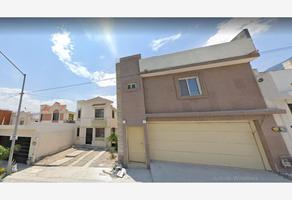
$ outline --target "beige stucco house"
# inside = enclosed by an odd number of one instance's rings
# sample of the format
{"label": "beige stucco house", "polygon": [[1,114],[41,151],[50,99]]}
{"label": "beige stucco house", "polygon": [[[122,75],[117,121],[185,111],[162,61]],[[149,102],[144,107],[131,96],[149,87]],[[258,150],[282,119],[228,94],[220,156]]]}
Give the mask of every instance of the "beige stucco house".
{"label": "beige stucco house", "polygon": [[77,116],[76,125],[75,140],[75,144],[81,145],[85,145],[101,147],[109,147],[110,145],[106,138],[113,132],[116,132],[117,124],[116,109],[112,105],[113,102],[107,99],[101,97],[97,97],[92,99],[86,100],[81,100],[77,102]]}
{"label": "beige stucco house", "polygon": [[146,58],[141,58],[140,54],[122,58],[116,63],[117,79],[118,130],[119,142],[119,160],[127,166],[132,163],[141,163],[149,167],[151,160],[224,166],[279,171],[285,170],[280,161],[280,155],[289,153],[281,135],[273,131],[273,127],[277,126],[272,114],[284,113],[285,110],[272,107],[267,107],[260,90],[249,62],[260,56],[247,29],[243,31],[229,42],[163,55]]}
{"label": "beige stucco house", "polygon": [[[28,125],[34,123],[36,121],[38,121],[38,119],[35,119],[33,114],[30,112],[21,111],[19,117],[19,125]],[[16,122],[16,117],[17,113],[15,112],[13,112],[11,116],[10,123],[12,125],[14,125]]]}
{"label": "beige stucco house", "polygon": [[290,156],[292,156],[292,57],[284,62],[271,68],[264,72],[255,72],[257,78],[258,84],[264,97],[266,103],[268,107],[282,109],[286,111],[285,113],[281,114],[277,114],[273,115],[277,125],[281,128],[280,133],[283,137],[289,151]]}
{"label": "beige stucco house", "polygon": [[58,102],[56,102],[52,105],[41,105],[40,108],[40,120],[38,120],[42,123],[52,123],[50,122],[57,123],[69,122],[67,123],[74,122],[74,121],[76,117],[74,112],[70,111],[67,109],[67,105],[63,105]]}

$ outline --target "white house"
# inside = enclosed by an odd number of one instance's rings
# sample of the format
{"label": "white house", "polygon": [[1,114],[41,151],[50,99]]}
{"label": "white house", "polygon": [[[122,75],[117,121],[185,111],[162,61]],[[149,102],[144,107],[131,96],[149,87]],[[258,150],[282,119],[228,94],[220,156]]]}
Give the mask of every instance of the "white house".
{"label": "white house", "polygon": [[274,118],[277,124],[281,129],[281,132],[290,154],[292,157],[292,60],[291,58],[271,68],[264,72],[257,72],[255,73],[263,96],[268,107],[277,108],[286,110],[286,114],[273,114]]}
{"label": "white house", "polygon": [[112,105],[113,102],[107,99],[98,97],[92,99],[86,100],[81,100],[77,102],[77,116],[76,125],[75,144],[81,145],[85,145],[101,147],[109,147],[110,145],[106,138],[113,132],[116,132],[117,124],[116,109]]}

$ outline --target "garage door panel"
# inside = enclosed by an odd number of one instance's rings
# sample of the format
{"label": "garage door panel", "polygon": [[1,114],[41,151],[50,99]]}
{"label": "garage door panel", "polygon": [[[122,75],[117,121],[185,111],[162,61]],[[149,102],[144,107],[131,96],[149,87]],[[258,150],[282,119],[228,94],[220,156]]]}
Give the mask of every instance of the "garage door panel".
{"label": "garage door panel", "polygon": [[244,122],[224,122],[226,123],[218,122],[195,122],[191,121],[187,122],[175,122],[174,120],[174,124],[171,122],[150,122],[151,124],[151,128],[154,129],[164,130],[163,129],[169,130],[169,128],[170,128],[175,131],[181,131],[180,126],[184,126],[187,129],[194,129],[198,131],[204,131],[208,130],[211,126],[217,130],[218,131],[231,131],[242,132],[240,131],[246,132],[250,131],[250,127],[248,123]]}
{"label": "garage door panel", "polygon": [[[158,134],[149,134],[149,140],[162,141],[183,141],[194,140],[194,138],[196,142],[203,142],[224,143],[235,143],[250,144],[254,144],[254,142],[251,135],[247,132],[238,133],[234,132],[215,132],[207,131],[203,132],[187,131],[172,132],[160,130],[154,131],[150,129],[148,132],[151,133],[160,133]],[[177,133],[181,135],[181,137],[177,137]]]}
{"label": "garage door panel", "polygon": [[[232,144],[209,143],[205,143],[175,142],[171,142],[165,141],[166,144],[162,145],[159,145],[162,143],[158,142],[151,142],[149,146],[151,150],[158,151],[168,151],[173,152],[177,151],[181,152],[208,153],[221,154],[219,153],[225,154],[236,155],[240,156],[243,155],[249,156],[248,155],[252,156],[257,149],[254,145]],[[236,149],[236,151],[233,150]]]}
{"label": "garage door panel", "polygon": [[248,168],[264,169],[264,166],[258,148],[251,130],[249,122],[245,121],[239,122],[232,122],[228,121],[222,122],[184,122],[176,121],[167,122],[150,122],[148,125],[148,134],[150,155],[150,159],[157,160],[180,162],[206,164],[229,166]]}
{"label": "garage door panel", "polygon": [[[159,152],[151,153],[150,155],[153,161],[154,160],[166,161],[177,162],[190,163],[199,164],[214,165],[218,165],[218,163],[223,166],[241,167],[245,168],[258,169],[263,169],[263,165],[261,161],[257,157],[243,156],[241,157],[229,155],[225,155],[219,154],[220,155],[201,153],[177,152],[173,152],[170,155],[170,153],[166,151],[161,151]],[[236,165],[233,164],[236,163]]]}

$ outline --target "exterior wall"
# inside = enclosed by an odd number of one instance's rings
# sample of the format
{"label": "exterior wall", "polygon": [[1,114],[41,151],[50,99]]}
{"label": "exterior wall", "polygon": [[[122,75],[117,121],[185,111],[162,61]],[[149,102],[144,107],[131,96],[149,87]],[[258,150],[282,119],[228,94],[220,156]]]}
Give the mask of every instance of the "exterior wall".
{"label": "exterior wall", "polygon": [[6,125],[10,124],[11,114],[12,116],[12,111],[6,110],[0,110],[0,125]]}
{"label": "exterior wall", "polygon": [[[205,69],[169,75],[151,76],[145,76],[142,78],[139,73],[139,55],[129,57],[120,59],[120,62],[116,64],[117,78],[118,112],[119,154],[119,160],[124,162],[127,166],[128,158],[126,127],[135,126],[145,127],[146,114],[165,113],[172,113],[193,112],[216,111],[242,110],[261,109],[267,108],[266,104],[261,93],[249,63]],[[288,153],[281,135],[273,133],[270,129],[276,124],[271,115],[264,114],[259,116],[250,116],[246,118],[249,120],[256,118],[257,130],[271,166],[273,170],[278,171],[283,170],[280,163],[280,156]],[[177,94],[176,78],[183,76],[189,76],[192,75],[197,75],[202,86],[203,93],[202,97],[194,97],[182,99]],[[137,82],[138,88],[132,91],[127,91],[127,83]],[[149,152],[148,148],[147,133],[147,128],[144,129],[145,141],[145,153]],[[231,117],[231,120],[238,120],[243,117]],[[198,117],[191,120],[203,120]],[[208,120],[215,119],[211,115]],[[217,120],[223,120],[219,116]],[[151,118],[146,119],[151,121]]]}
{"label": "exterior wall", "polygon": [[258,79],[263,77],[263,81],[258,83],[265,100],[268,107],[275,108],[279,108],[287,111],[285,114],[277,114],[273,115],[276,125],[280,127],[285,127],[286,131],[280,133],[284,140],[290,155],[292,156],[292,114],[287,104],[292,104],[292,90],[291,85],[292,69],[285,69],[283,70],[266,72],[256,73],[255,74]]}
{"label": "exterior wall", "polygon": [[[25,122],[22,124],[24,125],[28,125],[34,122],[32,116],[33,115],[29,112],[26,112],[22,111],[21,113],[20,111],[19,122],[20,125],[21,121]],[[17,113],[13,113],[11,117],[10,124],[14,125],[16,122],[16,117]]]}
{"label": "exterior wall", "polygon": [[[37,123],[35,124],[19,126],[17,135],[21,137],[31,137],[31,142],[29,152],[29,159],[32,163],[40,159],[45,156],[58,152],[69,147],[73,145],[74,131],[74,124],[43,124]],[[2,125],[0,128],[0,136],[11,136],[13,131],[14,127],[13,125],[6,126],[8,125]]]}
{"label": "exterior wall", "polygon": [[[126,150],[127,144],[126,136],[126,132],[124,122],[128,126],[142,126],[143,122],[146,118],[145,115],[144,94],[143,90],[142,79],[139,74],[139,63],[140,55],[134,55],[134,56],[123,58],[120,61],[116,66],[117,80],[117,89],[118,121],[118,146],[119,146],[118,150],[119,160],[125,163],[126,160],[128,160],[128,154]],[[132,82],[136,82],[138,87],[135,91],[127,91],[127,84]]]}
{"label": "exterior wall", "polygon": [[40,109],[40,113],[42,116],[42,120],[39,121],[43,123],[48,122],[52,122],[53,114],[54,111],[57,110],[58,110],[59,114],[59,119],[58,121],[54,121],[54,123],[58,122],[60,123],[64,122],[68,122],[69,120],[69,113],[74,114],[74,112],[71,112],[67,110],[66,105],[62,105],[58,102],[55,102],[52,106],[46,105],[41,105]]}
{"label": "exterior wall", "polygon": [[[233,110],[239,110],[261,108],[265,108],[266,106],[253,75],[250,65],[247,63],[234,66],[230,66],[194,71],[180,74],[159,76],[143,78],[143,82],[145,95],[145,101],[146,113],[188,112],[195,111],[210,111]],[[203,93],[202,97],[196,97],[185,99],[180,99],[178,89],[176,86],[178,77],[184,77],[193,76],[198,75],[202,87]]]}
{"label": "exterior wall", "polygon": [[[93,128],[92,146],[104,147],[108,147],[109,145],[106,138],[111,134],[111,128],[117,128],[117,116],[116,109],[111,106],[112,102],[108,100],[105,100],[101,98],[97,97],[98,98],[87,100],[82,100],[77,102],[77,116],[78,114],[78,110],[81,109],[81,118],[76,120],[75,137],[74,135],[75,144],[84,145],[86,140],[86,128]],[[98,138],[95,137],[95,128],[105,128],[105,135],[104,139]],[[104,109],[104,119],[95,119],[95,109],[100,109]],[[77,128],[80,128],[79,137],[77,137]],[[115,114],[115,118],[112,118],[112,110],[114,110]],[[105,105],[100,105],[103,104]]]}

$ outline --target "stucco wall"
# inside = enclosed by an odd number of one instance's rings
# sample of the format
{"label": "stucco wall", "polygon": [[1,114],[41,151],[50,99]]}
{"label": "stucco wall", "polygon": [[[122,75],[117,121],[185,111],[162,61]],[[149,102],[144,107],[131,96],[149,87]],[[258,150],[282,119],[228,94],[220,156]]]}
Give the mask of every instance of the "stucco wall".
{"label": "stucco wall", "polygon": [[[244,64],[195,71],[173,75],[167,75],[143,78],[143,82],[145,95],[145,101],[146,113],[156,113],[179,112],[202,111],[217,111],[224,110],[245,109],[266,108],[265,104],[253,75],[253,73],[248,63]],[[177,77],[184,76],[193,76],[197,75],[203,88],[203,96],[198,98],[180,99],[178,94],[179,94],[178,88],[176,87],[177,81]]]}
{"label": "stucco wall", "polygon": [[[48,124],[38,123],[35,124],[19,126],[17,135],[24,137],[31,137],[31,143],[29,153],[29,157],[33,162],[47,155],[55,153],[72,146],[73,142],[74,134],[74,130],[75,124]],[[10,125],[8,126],[0,126],[0,135],[11,136],[15,126]]]}

